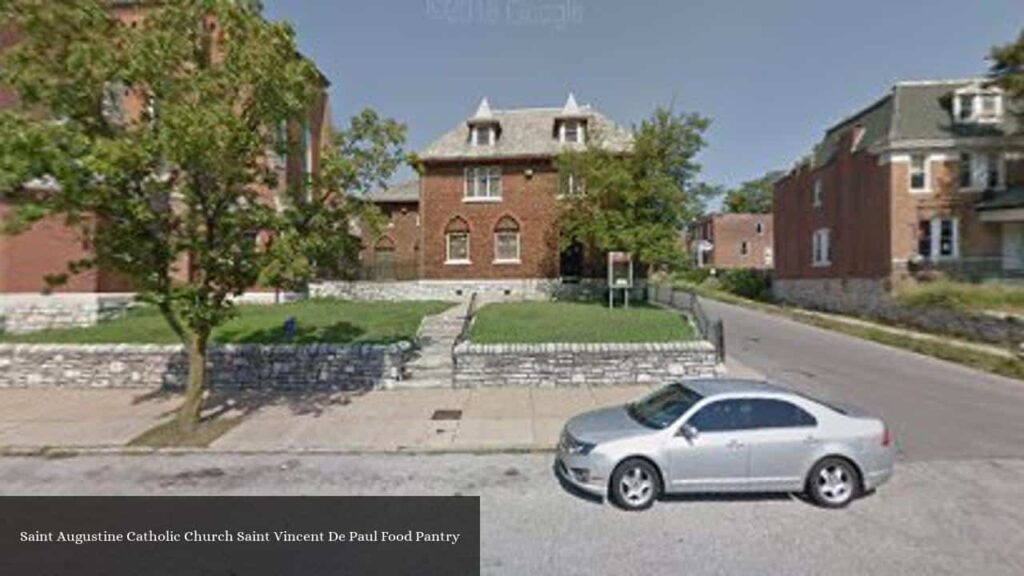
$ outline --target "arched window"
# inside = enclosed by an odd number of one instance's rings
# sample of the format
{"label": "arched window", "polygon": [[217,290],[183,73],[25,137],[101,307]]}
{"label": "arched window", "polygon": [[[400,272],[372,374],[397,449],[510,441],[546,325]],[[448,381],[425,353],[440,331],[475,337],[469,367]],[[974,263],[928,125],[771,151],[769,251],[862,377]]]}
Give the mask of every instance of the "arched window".
{"label": "arched window", "polygon": [[521,235],[518,222],[513,218],[509,216],[504,216],[497,222],[494,232],[494,263],[519,263],[521,259]]}
{"label": "arched window", "polygon": [[446,243],[446,264],[470,264],[469,226],[467,222],[459,217],[451,219],[445,229]]}
{"label": "arched window", "polygon": [[395,244],[392,238],[386,236],[382,236],[376,243],[375,248],[374,248],[376,252],[393,252],[395,249]]}

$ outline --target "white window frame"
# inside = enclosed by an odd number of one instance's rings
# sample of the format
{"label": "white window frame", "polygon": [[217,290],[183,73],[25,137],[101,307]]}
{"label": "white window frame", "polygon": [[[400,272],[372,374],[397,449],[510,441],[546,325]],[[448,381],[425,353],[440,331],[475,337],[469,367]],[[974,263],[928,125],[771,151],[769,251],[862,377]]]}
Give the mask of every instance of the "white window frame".
{"label": "white window frame", "polygon": [[828,228],[821,228],[813,232],[812,237],[812,266],[817,267],[826,267],[831,266],[831,230]]}
{"label": "white window frame", "polygon": [[[500,166],[472,166],[466,168],[464,174],[464,191],[463,202],[501,202],[503,193],[502,178],[502,171]],[[485,183],[485,193],[480,194],[481,174]],[[470,185],[472,179],[472,190]]]}
{"label": "white window frame", "polygon": [[[580,144],[586,142],[586,123],[581,120],[575,119],[568,119],[561,122],[559,126],[559,139],[561,143],[575,143]],[[571,122],[576,128],[576,140],[569,140],[567,127]]]}
{"label": "white window frame", "polygon": [[[1007,176],[1007,159],[1005,154],[998,152],[988,152],[964,151],[958,156],[957,181],[960,190],[966,192],[977,192],[989,189],[988,182],[988,175],[989,161],[993,156],[997,157],[998,183],[993,189],[1000,190],[1005,189]],[[969,157],[971,181],[968,187],[959,186],[964,154]]]}
{"label": "white window frame", "polygon": [[[981,88],[976,85],[958,90],[954,93],[953,102],[953,109],[954,121],[961,124],[978,123],[984,124],[989,123],[998,123],[1002,121],[1005,112],[1003,91],[998,88]],[[982,104],[985,98],[995,98],[995,111],[990,115],[983,115]],[[963,108],[961,99],[969,99],[971,103],[971,114],[967,117],[962,117]]]}
{"label": "white window frame", "polygon": [[812,207],[817,208],[821,208],[823,205],[823,185],[821,179],[817,178],[814,182],[812,196]]}
{"label": "white window frame", "polygon": [[[494,243],[494,258],[493,262],[496,264],[521,264],[521,239],[522,241],[521,231],[503,230],[496,230],[493,237]],[[499,243],[498,237],[502,235],[515,235],[515,248],[516,254],[514,258],[501,258],[498,253]]]}
{"label": "white window frame", "polygon": [[[446,232],[445,236],[446,244],[446,254],[445,265],[467,265],[471,264],[471,242],[470,235],[468,231],[462,232]],[[451,254],[452,236],[466,236],[466,258],[452,259]]]}
{"label": "white window frame", "polygon": [[[470,134],[470,142],[472,146],[492,146],[495,142],[495,130],[493,126],[487,125],[485,126],[472,126]],[[479,137],[483,134],[487,134],[485,140],[481,142]]]}
{"label": "white window frame", "polygon": [[[960,219],[957,217],[935,217],[927,221],[930,227],[930,253],[926,255],[920,255],[932,261],[942,261],[955,260],[960,258]],[[952,222],[952,255],[941,255],[941,239],[942,223],[947,221]]]}
{"label": "white window frame", "polygon": [[[918,194],[931,192],[931,179],[932,173],[931,169],[932,159],[930,155],[918,153],[909,154],[909,159],[907,176],[908,190],[912,193]],[[923,187],[915,188],[913,184],[915,172],[915,158],[923,158]]]}

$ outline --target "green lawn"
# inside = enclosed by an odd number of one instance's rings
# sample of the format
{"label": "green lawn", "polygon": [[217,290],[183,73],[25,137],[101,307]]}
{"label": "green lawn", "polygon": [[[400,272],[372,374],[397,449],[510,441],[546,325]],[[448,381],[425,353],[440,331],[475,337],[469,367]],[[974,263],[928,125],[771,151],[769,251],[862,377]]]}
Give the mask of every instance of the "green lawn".
{"label": "green lawn", "polygon": [[688,340],[695,338],[691,323],[677,313],[645,305],[635,305],[628,309],[616,308],[612,310],[601,304],[556,302],[521,302],[486,305],[479,310],[471,334],[471,341],[478,343],[547,343],[574,342],[585,343],[662,342]]}
{"label": "green lawn", "polygon": [[[291,315],[298,321],[295,343],[391,343],[414,338],[423,316],[439,313],[453,304],[442,302],[358,302],[335,300],[309,300],[279,305],[244,305],[238,307],[238,315],[215,332],[213,339],[215,343],[285,343],[283,323]],[[179,342],[157,311],[148,306],[131,311],[123,317],[86,328],[51,330],[21,335],[0,335],[0,342],[95,344],[106,343],[138,343],[175,344]]]}
{"label": "green lawn", "polygon": [[1024,286],[992,282],[976,284],[946,280],[942,280],[903,287],[896,293],[896,299],[905,304],[915,306],[944,308],[963,311],[998,311],[1024,314]]}

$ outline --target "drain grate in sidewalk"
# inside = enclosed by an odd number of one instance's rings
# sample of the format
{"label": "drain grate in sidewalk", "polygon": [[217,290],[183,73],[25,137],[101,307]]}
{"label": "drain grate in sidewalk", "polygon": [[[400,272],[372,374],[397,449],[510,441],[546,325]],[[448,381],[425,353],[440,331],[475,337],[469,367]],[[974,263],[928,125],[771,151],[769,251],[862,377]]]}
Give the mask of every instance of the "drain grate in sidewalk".
{"label": "drain grate in sidewalk", "polygon": [[440,420],[461,420],[462,410],[448,409],[439,409],[434,411],[431,420],[439,421]]}

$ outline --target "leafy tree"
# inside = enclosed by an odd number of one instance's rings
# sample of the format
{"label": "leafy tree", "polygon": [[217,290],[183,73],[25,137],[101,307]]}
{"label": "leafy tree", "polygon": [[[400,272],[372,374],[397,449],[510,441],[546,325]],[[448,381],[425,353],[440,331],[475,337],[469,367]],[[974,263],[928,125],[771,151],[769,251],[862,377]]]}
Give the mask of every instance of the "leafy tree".
{"label": "leafy tree", "polygon": [[563,246],[579,243],[605,251],[630,251],[638,261],[651,265],[678,265],[685,258],[679,231],[699,215],[711,189],[696,182],[701,167],[694,158],[706,144],[703,135],[710,123],[708,119],[693,113],[678,113],[666,108],[659,108],[633,130],[632,149],[626,152],[609,148],[600,134],[594,134],[585,150],[565,152],[557,161],[563,182],[566,186],[571,176],[574,186],[563,197],[560,213],[561,239]]}
{"label": "leafy tree", "polygon": [[[279,127],[303,121],[320,87],[320,76],[312,64],[298,55],[292,28],[262,19],[257,3],[228,0],[183,0],[154,4],[138,27],[120,25],[97,0],[0,0],[0,18],[18,28],[21,42],[5,54],[0,81],[17,90],[22,106],[0,115],[0,181],[19,208],[10,225],[25,227],[47,214],[61,215],[89,241],[94,256],[72,265],[71,273],[93,266],[116,271],[131,280],[141,300],[157,307],[188,351],[189,379],[177,422],[186,430],[197,425],[205,386],[207,347],[212,331],[233,315],[233,301],[281,261],[283,251],[267,247],[266,238],[281,238],[294,248],[289,255],[311,263],[304,272],[289,270],[293,282],[329,264],[310,242],[288,241],[298,235],[339,229],[351,209],[336,193],[343,187],[358,187],[388,171],[391,162],[374,160],[381,151],[372,137],[368,148],[353,143],[381,128],[395,145],[399,129],[363,114],[370,127],[341,135],[329,152],[326,173],[287,191],[283,211],[271,200],[279,180],[267,154],[286,146]],[[56,191],[31,196],[18,187],[32,178],[50,178],[60,185]],[[121,107],[125,94],[145,104],[139,114]],[[353,242],[348,234],[339,234],[335,242]]]}
{"label": "leafy tree", "polygon": [[760,178],[742,183],[739,187],[726,192],[723,204],[724,211],[731,213],[756,213],[763,214],[770,213],[772,209],[774,182],[777,178],[778,173],[772,172]]}
{"label": "leafy tree", "polygon": [[991,55],[992,64],[990,72],[998,84],[1008,92],[1011,97],[1019,101],[1024,101],[1024,30],[1022,30],[1016,41],[993,49]]}

